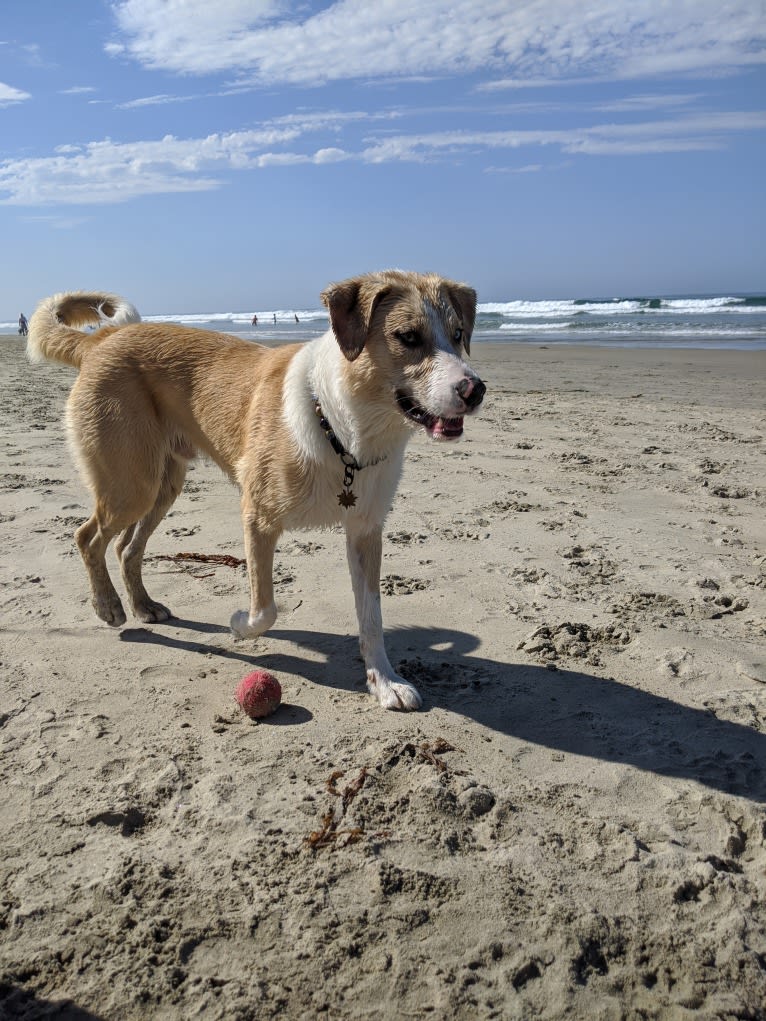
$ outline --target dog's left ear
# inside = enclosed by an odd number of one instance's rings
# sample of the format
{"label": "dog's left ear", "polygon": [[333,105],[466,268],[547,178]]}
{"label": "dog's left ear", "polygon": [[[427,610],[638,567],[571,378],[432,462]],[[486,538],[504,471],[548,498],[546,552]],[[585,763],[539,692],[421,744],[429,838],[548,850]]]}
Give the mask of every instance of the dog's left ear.
{"label": "dog's left ear", "polygon": [[467,285],[446,281],[446,287],[448,296],[451,303],[460,316],[464,332],[463,343],[466,353],[470,353],[470,341],[475,322],[477,297],[476,291]]}
{"label": "dog's left ear", "polygon": [[374,308],[378,301],[389,288],[382,286],[378,286],[371,289],[368,285],[368,278],[360,277],[351,279],[330,286],[321,293],[321,300],[328,309],[333,332],[344,355],[349,361],[354,361],[361,353],[365,345]]}

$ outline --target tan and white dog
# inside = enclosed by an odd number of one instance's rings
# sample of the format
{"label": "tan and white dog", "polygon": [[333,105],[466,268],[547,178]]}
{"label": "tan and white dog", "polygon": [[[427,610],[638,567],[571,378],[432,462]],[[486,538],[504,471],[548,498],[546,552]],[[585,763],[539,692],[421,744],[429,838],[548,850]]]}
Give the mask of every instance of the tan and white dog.
{"label": "tan and white dog", "polygon": [[[250,590],[250,609],[233,614],[230,628],[242,639],[259,636],[273,625],[277,615],[272,580],[274,547],[283,530],[343,523],[368,687],[385,708],[411,710],[422,705],[417,690],[394,672],[385,650],[379,591],[383,524],[399,481],[406,442],[417,426],[436,439],[452,440],[462,435],[463,417],[479,409],[486,387],[466,362],[475,316],[475,290],[437,276],[390,271],[364,275],[328,287],[322,294],[332,327],[318,340],[271,349],[226,335],[176,325],[144,323],[131,304],[114,294],[83,292],[59,294],[42,301],[29,323],[28,354],[32,360],[51,359],[80,369],[68,401],[66,418],[72,448],[95,499],[94,513],[74,534],[89,575],[94,611],[108,624],[120,626],[126,615],[106,567],[105,552],[113,537],[132,612],[145,623],[170,619],[171,611],[149,597],[141,577],[146,542],[181,491],[189,462],[199,453],[211,457],[240,489]],[[97,324],[95,333],[77,328]]]}

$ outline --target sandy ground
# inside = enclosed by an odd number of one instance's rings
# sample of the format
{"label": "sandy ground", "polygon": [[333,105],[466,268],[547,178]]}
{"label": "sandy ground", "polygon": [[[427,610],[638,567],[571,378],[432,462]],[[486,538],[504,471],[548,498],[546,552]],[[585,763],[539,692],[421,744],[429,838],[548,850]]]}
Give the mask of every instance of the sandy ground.
{"label": "sandy ground", "polygon": [[[453,447],[413,440],[400,492],[386,528],[383,601],[391,658],[425,695],[421,713],[383,712],[364,689],[341,532],[285,536],[277,556],[278,623],[258,642],[235,642],[226,627],[232,611],[247,605],[243,568],[166,558],[181,552],[243,556],[237,494],[214,467],[200,463],[150,546],[146,585],[178,615],[168,624],[109,629],[94,617],[72,534],[89,503],[68,456],[60,418],[73,373],[60,367],[27,365],[19,338],[2,338],[0,428],[0,781],[0,1018],[105,1019],[616,1019],[766,1018],[766,422],[766,355],[485,345],[473,359],[490,387],[484,414]],[[232,702],[237,681],[256,664],[277,673],[285,695],[277,715],[257,725]]]}

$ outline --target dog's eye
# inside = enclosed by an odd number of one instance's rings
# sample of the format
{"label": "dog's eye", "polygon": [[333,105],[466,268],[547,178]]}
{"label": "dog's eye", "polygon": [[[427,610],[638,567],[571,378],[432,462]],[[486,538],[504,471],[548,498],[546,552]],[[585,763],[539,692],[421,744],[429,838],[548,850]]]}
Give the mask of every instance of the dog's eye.
{"label": "dog's eye", "polygon": [[456,343],[462,343],[463,333],[464,332],[462,327],[457,327],[454,332],[453,338]]}
{"label": "dog's eye", "polygon": [[402,330],[396,332],[397,339],[407,346],[412,347],[418,346],[421,342],[420,334],[414,330]]}

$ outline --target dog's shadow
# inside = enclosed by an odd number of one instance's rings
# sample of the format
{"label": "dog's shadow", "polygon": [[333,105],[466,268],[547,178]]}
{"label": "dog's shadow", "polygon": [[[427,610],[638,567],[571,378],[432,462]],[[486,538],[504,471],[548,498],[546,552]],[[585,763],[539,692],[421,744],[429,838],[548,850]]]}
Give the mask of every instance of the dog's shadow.
{"label": "dog's shadow", "polygon": [[[578,671],[494,660],[480,656],[480,639],[466,632],[414,626],[387,631],[387,647],[394,666],[420,689],[426,712],[437,707],[472,719],[486,728],[558,752],[631,765],[657,774],[694,780],[710,788],[758,801],[766,801],[766,736],[746,724],[718,718],[712,711],[691,707],[618,681]],[[122,641],[150,641],[168,647],[214,655],[254,667],[301,676],[312,682],[358,693],[364,686],[364,672],[356,637],[277,628],[264,636],[272,648],[262,654],[247,653],[247,642],[221,649],[213,642],[193,642],[141,628],[122,631]],[[212,635],[229,633],[226,627],[173,619],[167,625]],[[301,647],[320,654],[324,661],[300,657]],[[288,651],[273,651],[273,644],[286,642],[295,648]]]}

